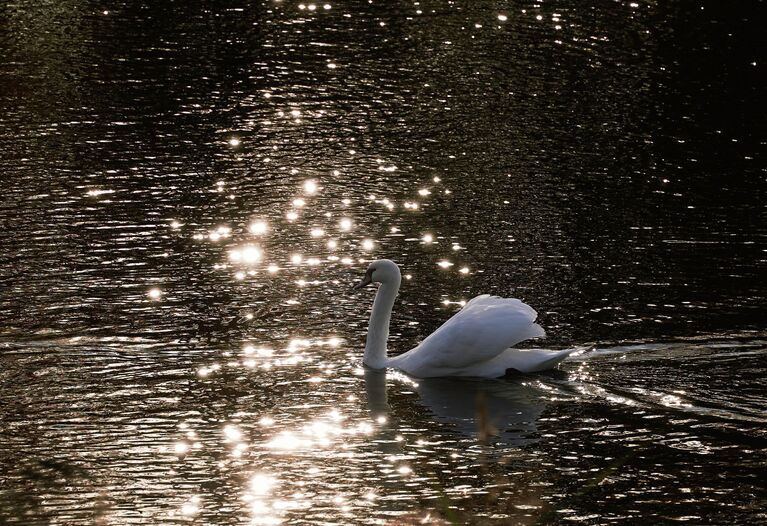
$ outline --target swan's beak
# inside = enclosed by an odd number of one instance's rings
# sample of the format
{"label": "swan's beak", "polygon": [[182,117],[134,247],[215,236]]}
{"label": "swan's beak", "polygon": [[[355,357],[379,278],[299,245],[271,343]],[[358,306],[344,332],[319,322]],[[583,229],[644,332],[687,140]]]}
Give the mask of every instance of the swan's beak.
{"label": "swan's beak", "polygon": [[366,273],[364,277],[360,282],[353,286],[353,290],[357,290],[362,288],[372,283],[372,277],[370,273]]}

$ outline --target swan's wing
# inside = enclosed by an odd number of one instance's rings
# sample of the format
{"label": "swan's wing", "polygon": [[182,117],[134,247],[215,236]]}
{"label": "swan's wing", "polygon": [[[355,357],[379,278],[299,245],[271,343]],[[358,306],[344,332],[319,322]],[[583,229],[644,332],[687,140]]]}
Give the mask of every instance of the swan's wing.
{"label": "swan's wing", "polygon": [[534,323],[537,316],[536,310],[517,299],[505,298],[483,295],[473,299],[460,311],[446,322],[414,349],[407,353],[409,361],[437,369],[461,368],[492,359],[510,347],[526,339],[545,336],[543,329]]}

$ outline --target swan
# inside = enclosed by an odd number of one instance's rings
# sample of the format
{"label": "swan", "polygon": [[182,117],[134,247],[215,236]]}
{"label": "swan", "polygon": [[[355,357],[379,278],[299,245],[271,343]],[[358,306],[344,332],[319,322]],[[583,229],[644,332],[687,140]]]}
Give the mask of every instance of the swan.
{"label": "swan", "polygon": [[394,368],[416,378],[463,376],[491,378],[503,377],[509,368],[524,373],[537,372],[553,368],[577,349],[568,349],[556,351],[541,349],[512,349],[513,345],[531,338],[545,337],[545,332],[535,321],[537,314],[534,309],[517,299],[497,297],[485,294],[472,299],[456,314],[413,349],[395,357],[387,358],[387,343],[392,309],[401,283],[401,274],[398,265],[390,260],[382,259],[371,262],[363,279],[352,288],[360,289],[372,283],[380,283],[372,308],[363,359],[364,365],[374,369]]}

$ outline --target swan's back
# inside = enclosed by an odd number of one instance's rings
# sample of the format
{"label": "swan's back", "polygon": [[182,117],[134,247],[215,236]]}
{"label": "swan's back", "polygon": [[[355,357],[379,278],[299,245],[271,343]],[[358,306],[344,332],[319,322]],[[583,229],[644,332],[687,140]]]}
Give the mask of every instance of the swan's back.
{"label": "swan's back", "polygon": [[390,365],[418,377],[424,377],[467,375],[479,365],[499,357],[506,350],[520,342],[532,338],[545,336],[545,331],[534,322],[538,314],[534,309],[517,299],[482,295],[473,299],[459,312],[440,327],[415,348],[410,351],[392,359]]}

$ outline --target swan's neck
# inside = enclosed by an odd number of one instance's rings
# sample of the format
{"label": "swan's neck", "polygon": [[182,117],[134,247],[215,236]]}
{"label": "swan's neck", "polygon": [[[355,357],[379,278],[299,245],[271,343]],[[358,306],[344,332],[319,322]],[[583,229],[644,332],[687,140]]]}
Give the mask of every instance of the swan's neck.
{"label": "swan's neck", "polygon": [[392,283],[381,283],[375,298],[370,319],[363,361],[365,365],[378,369],[385,368],[387,363],[387,343],[392,309],[399,287],[399,281]]}

